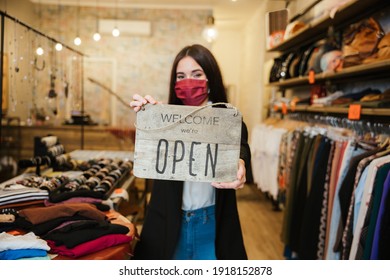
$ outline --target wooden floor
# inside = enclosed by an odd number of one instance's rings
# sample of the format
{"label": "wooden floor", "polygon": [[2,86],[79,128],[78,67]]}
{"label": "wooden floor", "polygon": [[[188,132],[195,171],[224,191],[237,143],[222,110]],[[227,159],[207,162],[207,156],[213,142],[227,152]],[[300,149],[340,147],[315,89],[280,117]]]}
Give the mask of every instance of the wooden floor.
{"label": "wooden floor", "polygon": [[280,260],[284,259],[283,254],[283,244],[280,239],[283,217],[283,211],[275,211],[270,199],[256,189],[256,186],[250,186],[248,185],[237,191],[237,200],[241,225],[244,237],[244,241],[247,251],[248,259],[253,260]]}

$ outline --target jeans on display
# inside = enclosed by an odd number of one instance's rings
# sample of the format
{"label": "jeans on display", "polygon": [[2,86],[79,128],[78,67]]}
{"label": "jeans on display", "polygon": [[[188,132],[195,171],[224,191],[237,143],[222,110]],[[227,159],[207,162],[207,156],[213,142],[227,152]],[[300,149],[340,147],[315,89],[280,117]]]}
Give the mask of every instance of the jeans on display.
{"label": "jeans on display", "polygon": [[215,205],[198,209],[197,210],[183,211],[182,216],[182,223],[180,231],[180,236],[174,254],[173,259],[178,260],[216,260],[215,247]]}

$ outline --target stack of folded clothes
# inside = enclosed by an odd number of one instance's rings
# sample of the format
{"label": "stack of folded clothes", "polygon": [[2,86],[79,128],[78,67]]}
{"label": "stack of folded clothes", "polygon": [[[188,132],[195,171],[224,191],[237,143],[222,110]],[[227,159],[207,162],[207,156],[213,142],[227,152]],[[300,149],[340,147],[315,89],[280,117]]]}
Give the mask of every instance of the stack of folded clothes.
{"label": "stack of folded clothes", "polygon": [[[120,244],[130,244],[135,234],[135,228],[133,224],[118,213],[109,209],[109,206],[101,204],[81,203],[69,203],[51,204],[49,206],[35,207],[31,207],[20,210],[7,209],[7,214],[0,215],[0,230],[2,239],[0,239],[0,251],[5,251],[0,253],[0,259],[22,258],[35,256],[36,257],[47,257],[47,253],[60,255],[72,258],[78,258]],[[13,238],[21,238],[24,236],[35,240],[39,240],[44,247],[25,247],[19,248],[12,245],[21,243],[18,241],[14,243]],[[24,249],[11,255],[10,249]],[[41,251],[36,251],[36,255],[32,255],[32,249],[38,249]]]}
{"label": "stack of folded clothes", "polygon": [[6,260],[29,259],[49,259],[48,252],[50,248],[45,240],[41,239],[32,232],[24,234],[12,234],[4,232],[0,232],[0,260]]}
{"label": "stack of folded clothes", "polygon": [[130,222],[121,224],[109,220],[107,215],[94,205],[86,203],[65,203],[51,206],[28,208],[19,211],[19,215],[32,224],[31,231],[38,235],[47,242],[50,247],[50,252],[74,258],[80,257],[116,245],[131,242],[134,231]]}
{"label": "stack of folded clothes", "polygon": [[23,205],[27,203],[33,202],[40,203],[49,198],[49,194],[47,190],[42,190],[38,188],[34,188],[16,183],[12,184],[6,184],[0,185],[0,206],[7,207],[10,205],[14,206],[16,205]]}

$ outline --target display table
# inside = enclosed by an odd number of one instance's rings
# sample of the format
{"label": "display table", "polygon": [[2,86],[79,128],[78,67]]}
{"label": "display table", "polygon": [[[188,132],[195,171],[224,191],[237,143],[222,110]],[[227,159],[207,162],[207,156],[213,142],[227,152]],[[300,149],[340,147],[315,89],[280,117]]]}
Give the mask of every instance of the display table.
{"label": "display table", "polygon": [[129,259],[132,255],[132,253],[131,244],[121,244],[108,248],[104,249],[95,253],[94,253],[77,258],[72,258],[60,255],[58,255],[52,260],[124,260]]}
{"label": "display table", "polygon": [[[101,239],[87,238],[90,243],[87,242],[88,250],[81,250],[84,254],[79,254],[80,250],[77,248],[77,253],[70,252],[59,247],[50,245],[51,249],[49,256],[54,255],[54,260],[117,260],[130,259],[132,254],[132,242],[137,234],[135,226],[127,218],[117,211],[122,202],[128,201],[128,193],[132,188],[134,184],[134,177],[131,170],[123,173],[113,185],[113,189],[109,191],[103,197],[98,199],[106,209],[109,206],[110,210],[97,211],[104,217],[104,226],[122,227],[122,232],[104,233],[103,239],[107,242],[99,243],[99,246],[91,246],[91,244],[95,245]],[[57,213],[57,209],[53,212],[47,211],[48,208],[53,207],[64,205],[71,207],[72,202],[68,201],[68,199],[58,202],[51,200],[53,192],[56,193],[57,189],[49,193],[45,190],[27,185],[22,185],[24,193],[28,192],[28,198],[22,200],[17,190],[15,188],[15,202],[9,199],[9,189],[11,185],[18,185],[22,182],[27,183],[31,181],[35,176],[34,172],[27,172],[0,184],[0,191],[2,191],[2,195],[0,195],[0,209],[6,210],[11,209],[19,211],[17,216],[23,217],[23,211],[31,212],[35,212],[35,209],[52,213]],[[76,160],[83,160],[77,157],[88,154],[86,159],[107,157],[112,158],[120,158],[124,160],[128,160],[132,159],[132,154],[127,152],[115,151],[115,157],[111,151],[108,156],[108,151],[76,151],[72,154]],[[46,181],[62,176],[70,178],[79,176],[82,171],[54,171],[49,168],[41,172],[41,178],[47,177]],[[70,240],[76,240],[65,230],[66,238]],[[37,232],[33,228],[29,229],[25,228],[20,234],[31,231]],[[74,196],[73,199],[96,198],[90,197],[80,197]],[[77,232],[78,236],[92,237],[90,235],[81,235]],[[74,213],[76,214],[71,215],[73,222],[73,215],[80,215],[79,211]],[[52,238],[47,238],[48,242],[54,242]],[[95,221],[100,226],[100,219]],[[69,194],[75,193],[77,191],[70,191]],[[95,225],[89,229],[95,230]],[[103,248],[97,252],[97,248]],[[82,205],[90,204],[86,202]],[[46,238],[45,235],[39,235]],[[62,213],[63,209],[58,212]],[[30,190],[33,194],[29,194]]]}

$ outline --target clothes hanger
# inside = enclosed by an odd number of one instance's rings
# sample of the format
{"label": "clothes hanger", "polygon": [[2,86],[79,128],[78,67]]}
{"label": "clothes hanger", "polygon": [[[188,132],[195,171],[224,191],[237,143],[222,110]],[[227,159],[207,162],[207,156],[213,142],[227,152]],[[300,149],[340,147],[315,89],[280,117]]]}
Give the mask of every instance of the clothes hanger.
{"label": "clothes hanger", "polygon": [[390,147],[389,143],[390,145],[390,137],[386,137],[385,139],[380,139],[382,137],[379,137],[380,142],[379,141],[378,147],[381,148],[385,148],[387,146],[388,149]]}

